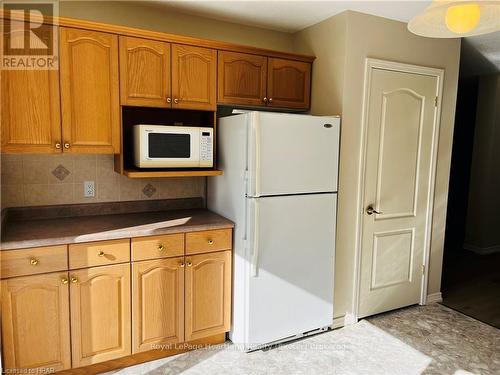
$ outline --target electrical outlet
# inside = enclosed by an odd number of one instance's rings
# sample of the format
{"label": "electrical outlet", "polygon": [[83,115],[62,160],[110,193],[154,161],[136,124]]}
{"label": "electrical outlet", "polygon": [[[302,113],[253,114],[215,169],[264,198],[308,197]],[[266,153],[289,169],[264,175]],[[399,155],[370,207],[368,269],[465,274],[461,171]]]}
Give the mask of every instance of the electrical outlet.
{"label": "electrical outlet", "polygon": [[84,197],[95,197],[95,185],[94,181],[84,181]]}

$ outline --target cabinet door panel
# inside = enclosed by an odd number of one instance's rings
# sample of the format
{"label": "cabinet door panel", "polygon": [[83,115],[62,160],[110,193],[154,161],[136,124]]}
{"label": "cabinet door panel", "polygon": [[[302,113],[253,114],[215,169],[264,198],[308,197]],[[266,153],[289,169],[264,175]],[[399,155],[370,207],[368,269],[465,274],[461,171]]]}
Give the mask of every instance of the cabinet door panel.
{"label": "cabinet door panel", "polygon": [[172,44],[172,86],[173,108],[187,109],[216,110],[216,72],[217,50],[191,46]]}
{"label": "cabinet door panel", "polygon": [[60,104],[59,95],[59,79],[58,72],[54,70],[2,70],[1,75],[1,137],[2,141],[1,152],[24,153],[22,152],[44,153],[61,152],[60,148],[56,148],[56,144],[61,142]]}
{"label": "cabinet door panel", "polygon": [[226,332],[230,330],[231,308],[231,251],[229,251],[191,256],[186,257],[185,292],[186,303],[185,304],[185,340],[188,341]]}
{"label": "cabinet door panel", "polygon": [[218,51],[218,103],[250,105],[265,105],[267,77],[267,57],[225,51]]}
{"label": "cabinet door panel", "polygon": [[132,265],[133,282],[133,353],[154,349],[153,345],[170,344],[184,342],[184,256],[170,259],[137,262]]}
{"label": "cabinet door panel", "polygon": [[290,108],[305,109],[309,108],[310,102],[311,63],[273,58],[268,58],[268,106]]}
{"label": "cabinet door panel", "polygon": [[61,28],[60,46],[60,59],[63,141],[69,144],[69,148],[63,151],[89,153],[120,153],[120,114],[118,68],[118,36],[99,32],[67,28]]}
{"label": "cabinet door panel", "polygon": [[130,264],[96,267],[70,272],[71,285],[70,289],[72,350],[73,367],[79,367],[126,356],[131,354]]}
{"label": "cabinet door panel", "polygon": [[14,369],[27,368],[51,369],[58,371],[71,368],[69,313],[69,295],[67,281],[67,272],[15,278],[1,281],[2,297],[2,341],[4,364],[4,368]]}
{"label": "cabinet door panel", "polygon": [[121,105],[137,106],[170,107],[170,44],[151,40],[120,36],[120,77],[121,87]]}

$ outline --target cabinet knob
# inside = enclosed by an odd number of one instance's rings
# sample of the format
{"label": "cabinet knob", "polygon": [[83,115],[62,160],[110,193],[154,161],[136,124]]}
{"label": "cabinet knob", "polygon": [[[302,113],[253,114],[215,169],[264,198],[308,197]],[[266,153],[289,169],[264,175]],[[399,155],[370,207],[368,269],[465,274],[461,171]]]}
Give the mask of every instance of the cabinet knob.
{"label": "cabinet knob", "polygon": [[181,262],[180,264],[179,262],[179,265],[182,269],[185,265],[185,263]]}
{"label": "cabinet knob", "polygon": [[273,98],[270,98],[268,99],[270,104],[271,103],[273,102]]}
{"label": "cabinet knob", "polygon": [[55,148],[57,149],[61,149],[61,143],[57,142],[56,144],[55,142]]}
{"label": "cabinet knob", "polygon": [[36,266],[39,262],[37,259],[33,258],[30,259],[30,264],[34,266]]}
{"label": "cabinet knob", "polygon": [[74,276],[72,278],[71,276],[71,281],[74,285],[75,284],[78,282],[78,278]]}
{"label": "cabinet knob", "polygon": [[179,103],[179,99],[175,98],[174,100],[174,104],[178,104]]}
{"label": "cabinet knob", "polygon": [[102,251],[99,251],[98,254],[99,257],[102,257],[106,254]]}
{"label": "cabinet knob", "polygon": [[64,143],[64,147],[65,149],[69,149],[70,148],[70,144],[68,143]]}
{"label": "cabinet knob", "polygon": [[61,283],[65,285],[68,284],[68,279],[66,278],[61,278]]}
{"label": "cabinet knob", "polygon": [[268,100],[267,97],[264,97],[263,100],[263,102],[267,103]]}
{"label": "cabinet knob", "polygon": [[157,247],[159,251],[163,251],[165,249],[163,244],[159,244]]}
{"label": "cabinet knob", "polygon": [[192,262],[191,261],[187,261],[186,264],[189,268],[190,267],[192,266]]}
{"label": "cabinet knob", "polygon": [[172,101],[170,97],[167,97],[166,101],[168,102],[166,103],[171,103],[171,101]]}
{"label": "cabinet knob", "polygon": [[211,245],[215,242],[211,239],[209,239],[208,242],[209,245]]}

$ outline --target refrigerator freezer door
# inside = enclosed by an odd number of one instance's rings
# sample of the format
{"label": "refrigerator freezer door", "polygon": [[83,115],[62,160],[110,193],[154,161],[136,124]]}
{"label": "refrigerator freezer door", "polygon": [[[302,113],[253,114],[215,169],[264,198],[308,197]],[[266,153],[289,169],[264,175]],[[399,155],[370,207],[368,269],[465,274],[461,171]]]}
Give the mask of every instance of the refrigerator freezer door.
{"label": "refrigerator freezer door", "polygon": [[256,112],[248,113],[249,119],[248,160],[250,181],[248,195],[252,197],[292,194],[324,192],[337,192],[337,184],[339,147],[340,119],[335,117],[323,117],[291,114]]}
{"label": "refrigerator freezer door", "polygon": [[245,344],[250,348],[312,330],[331,325],[333,320],[333,285],[336,203],[336,194],[313,194],[309,195],[249,198],[250,208],[249,232],[250,236],[249,259],[251,271],[248,275],[248,313]]}

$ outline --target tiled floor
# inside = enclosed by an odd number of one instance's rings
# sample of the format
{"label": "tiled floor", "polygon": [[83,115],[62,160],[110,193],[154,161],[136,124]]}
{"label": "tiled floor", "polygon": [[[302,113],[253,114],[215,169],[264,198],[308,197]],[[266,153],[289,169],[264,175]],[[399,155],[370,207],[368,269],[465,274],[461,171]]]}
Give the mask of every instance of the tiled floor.
{"label": "tiled floor", "polygon": [[247,354],[237,350],[231,345],[195,351],[113,372],[120,375],[153,374],[271,374],[364,374],[369,375],[390,374],[405,375],[428,374],[450,375],[479,374],[500,374],[500,330],[484,324],[438,304],[426,306],[416,306],[381,315],[364,320],[355,325],[318,335],[287,345],[266,351],[259,351]]}

